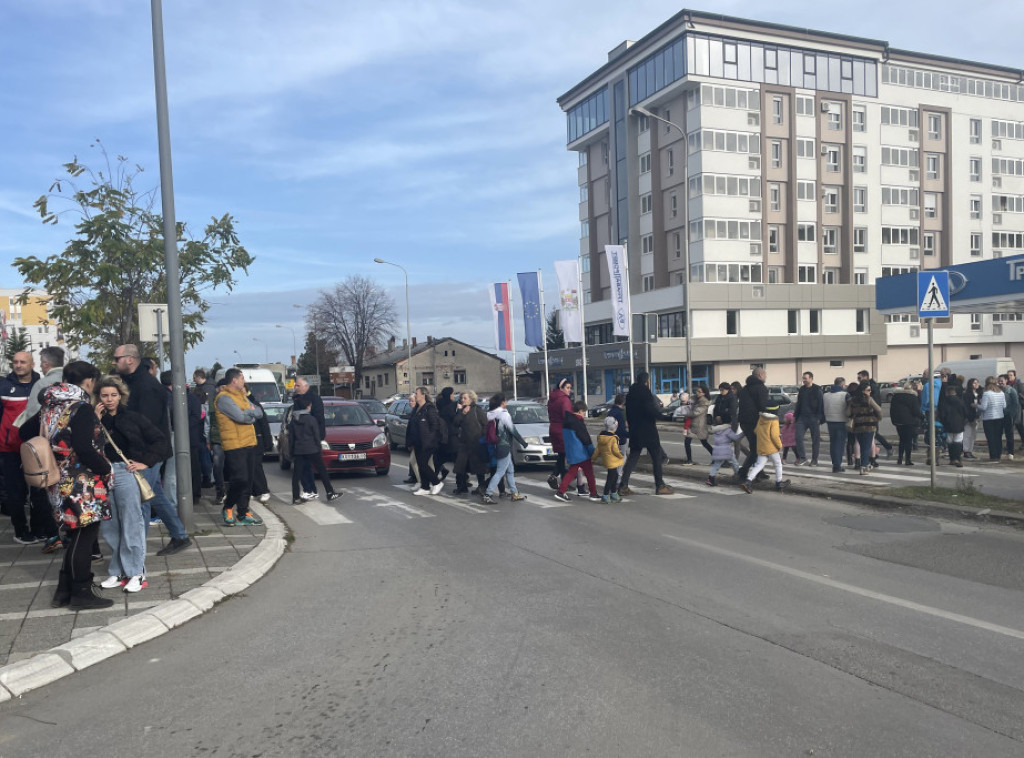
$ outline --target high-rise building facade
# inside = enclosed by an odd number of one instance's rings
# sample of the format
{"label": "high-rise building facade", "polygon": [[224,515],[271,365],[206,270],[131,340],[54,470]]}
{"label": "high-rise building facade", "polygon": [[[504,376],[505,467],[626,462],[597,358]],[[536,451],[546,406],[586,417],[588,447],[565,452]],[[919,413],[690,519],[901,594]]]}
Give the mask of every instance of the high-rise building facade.
{"label": "high-rise building facade", "polygon": [[[628,383],[628,354],[612,335],[605,244],[628,244],[633,313],[644,314],[654,341],[635,335],[634,364],[650,362],[655,392],[670,392],[685,385],[687,310],[692,322],[690,349],[694,381],[741,380],[754,364],[766,365],[771,383],[792,384],[808,369],[824,382],[865,368],[884,380],[920,372],[926,365],[926,338],[914,315],[881,316],[874,310],[874,282],[881,277],[1018,253],[1024,250],[1024,82],[1019,70],[894,49],[884,42],[684,10],[637,42],[625,42],[609,53],[608,62],[558,99],[567,116],[567,148],[579,154],[582,293],[586,317],[588,398],[604,398]],[[956,315],[935,324],[938,361],[1009,355],[1024,365],[1024,324],[1019,313]],[[551,356],[554,373],[579,373],[571,350]]]}
{"label": "high-rise building facade", "polygon": [[[49,296],[41,290],[34,291],[28,301],[23,305],[17,301],[24,289],[0,288],[0,334],[3,338],[5,349],[7,338],[23,331],[28,340],[28,350],[33,356],[37,368],[39,364],[39,350],[45,347],[58,346],[66,348],[61,330],[49,314],[48,304]],[[5,375],[10,369],[10,357],[3,348],[0,352],[0,369]]]}

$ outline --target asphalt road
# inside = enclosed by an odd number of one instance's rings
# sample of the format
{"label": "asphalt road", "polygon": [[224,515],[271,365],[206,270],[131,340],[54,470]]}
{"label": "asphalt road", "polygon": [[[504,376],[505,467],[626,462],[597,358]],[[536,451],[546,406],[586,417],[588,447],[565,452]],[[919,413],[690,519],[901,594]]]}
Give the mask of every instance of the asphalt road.
{"label": "asphalt road", "polygon": [[[295,542],[273,571],[249,590],[178,630],[0,707],[0,757],[84,755],[135,756],[1019,756],[1024,753],[1024,570],[1019,563],[1024,536],[1012,530],[927,518],[886,514],[828,501],[687,484],[675,497],[635,496],[623,505],[556,502],[537,471],[520,474],[527,502],[489,507],[448,497],[414,497],[399,485],[406,459],[397,455],[389,479],[364,476],[336,480],[347,494],[336,504],[300,509],[272,503],[295,533]],[[273,490],[290,500],[289,485],[269,463]]]}

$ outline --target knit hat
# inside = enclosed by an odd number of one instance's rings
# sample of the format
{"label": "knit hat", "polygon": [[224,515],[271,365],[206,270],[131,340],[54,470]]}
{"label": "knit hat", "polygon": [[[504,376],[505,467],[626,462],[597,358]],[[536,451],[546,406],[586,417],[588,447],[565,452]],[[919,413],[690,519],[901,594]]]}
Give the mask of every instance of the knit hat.
{"label": "knit hat", "polygon": [[765,409],[766,412],[771,413],[777,413],[779,410],[779,405],[778,404],[771,406],[767,406]]}
{"label": "knit hat", "polygon": [[617,430],[618,424],[617,420],[613,417],[605,417],[604,425],[606,430],[613,432]]}

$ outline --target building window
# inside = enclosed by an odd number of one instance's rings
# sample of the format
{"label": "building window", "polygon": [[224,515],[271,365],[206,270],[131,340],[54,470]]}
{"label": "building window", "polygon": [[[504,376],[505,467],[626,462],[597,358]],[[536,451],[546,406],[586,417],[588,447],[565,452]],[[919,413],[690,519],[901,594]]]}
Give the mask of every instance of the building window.
{"label": "building window", "polygon": [[980,157],[971,157],[969,160],[969,167],[970,181],[975,182],[981,182],[982,160]]}
{"label": "building window", "polygon": [[936,154],[926,154],[926,178],[931,179],[939,179],[939,156]]}
{"label": "building window", "polygon": [[640,156],[639,160],[640,166],[640,173],[642,174],[650,172],[651,168],[651,152],[646,152]]}
{"label": "building window", "polygon": [[824,206],[824,213],[839,213],[839,187],[826,187],[823,192]]}
{"label": "building window", "polygon": [[677,195],[673,192],[670,196],[670,214],[672,218],[677,217],[678,210],[678,206]]}
{"label": "building window", "polygon": [[856,309],[856,333],[868,333],[869,319],[869,313],[868,309]]}
{"label": "building window", "polygon": [[770,144],[770,152],[771,168],[781,168],[782,162],[782,142],[774,139]]}
{"label": "building window", "polygon": [[456,369],[453,373],[453,380],[454,384],[467,384],[467,374],[466,370],[460,369]]}
{"label": "building window", "polygon": [[639,133],[645,133],[649,131],[649,127],[650,125],[648,116],[640,116],[638,122]]}
{"label": "building window", "polygon": [[799,138],[796,140],[797,148],[797,158],[815,158],[815,139]]}
{"label": "building window", "polygon": [[970,238],[970,255],[973,256],[978,257],[982,255],[982,234],[978,233],[971,233]]}
{"label": "building window", "polygon": [[769,183],[769,190],[770,210],[775,211],[781,211],[781,186],[777,183]]}
{"label": "building window", "polygon": [[820,334],[821,328],[821,310],[817,309],[811,309],[809,312],[809,327],[808,332],[811,334]]}
{"label": "building window", "polygon": [[982,135],[982,124],[981,119],[970,119],[969,127],[970,143],[973,144],[980,144]]}
{"label": "building window", "polygon": [[891,187],[882,186],[882,205],[908,206],[915,207],[919,206],[919,190],[912,188]]}
{"label": "building window", "polygon": [[826,148],[826,171],[835,173],[840,171],[840,160],[841,154],[840,147],[836,145],[828,145]]}
{"label": "building window", "polygon": [[[671,111],[666,109],[663,114],[663,118],[664,118],[666,122],[671,122]],[[671,127],[670,123],[666,123],[664,131],[668,135],[671,131]]]}
{"label": "building window", "polygon": [[649,275],[644,275],[642,279],[642,286],[643,292],[649,292],[653,290],[655,283],[655,279],[653,274]]}
{"label": "building window", "polygon": [[586,150],[579,151],[579,166],[581,167],[587,165],[588,159],[588,154]]}
{"label": "building window", "polygon": [[853,131],[857,131],[862,132],[866,131],[866,108],[863,106],[853,106],[851,113]]}
{"label": "building window", "polygon": [[867,280],[868,274],[867,269],[856,269],[854,272],[854,284],[861,285],[867,285]]}
{"label": "building window", "polygon": [[982,197],[979,195],[971,195],[970,200],[970,219],[980,219],[982,212]]}
{"label": "building window", "polygon": [[815,190],[815,181],[801,180],[797,182],[797,194],[798,200],[817,201]]}
{"label": "building window", "polygon": [[928,135],[929,139],[937,140],[941,139],[941,126],[942,122],[940,114],[928,114]]}
{"label": "building window", "polygon": [[812,264],[804,264],[798,266],[798,282],[812,284],[816,283],[816,265]]}
{"label": "building window", "polygon": [[982,328],[982,314],[976,313],[971,313],[970,316],[970,329],[973,331],[980,331]]}
{"label": "building window", "polygon": [[922,251],[925,256],[933,256],[935,253],[935,237],[934,233],[927,232],[922,235]]}
{"label": "building window", "polygon": [[681,257],[681,241],[682,237],[679,232],[673,232],[673,243],[674,257],[677,258]]}
{"label": "building window", "polygon": [[653,201],[651,192],[640,196],[641,214],[651,213],[653,208]]}
{"label": "building window", "polygon": [[585,238],[589,237],[589,220],[582,220],[581,223],[581,235],[580,233],[581,238]]}
{"label": "building window", "polygon": [[796,107],[797,115],[809,116],[813,116],[815,112],[815,102],[813,97],[801,96],[796,96]]}
{"label": "building window", "polygon": [[866,213],[867,197],[867,187],[860,186],[854,188],[853,193],[854,212],[859,213]]}
{"label": "building window", "polygon": [[852,161],[853,171],[856,173],[866,173],[867,167],[867,148],[864,146],[854,146],[852,152]]}
{"label": "building window", "polygon": [[784,280],[784,271],[782,266],[770,266],[768,269],[768,283],[773,284],[782,283]]}
{"label": "building window", "polygon": [[589,193],[587,184],[579,186],[580,196],[580,202],[584,203],[588,201]]}
{"label": "building window", "polygon": [[[580,256],[580,269],[581,273],[588,273],[590,270],[590,258],[589,254]],[[449,352],[445,351],[445,355],[447,356]]]}
{"label": "building window", "polygon": [[734,336],[738,335],[738,330],[739,310],[726,310],[726,331],[727,335]]}
{"label": "building window", "polygon": [[938,202],[936,193],[924,193],[924,217],[933,219],[937,217],[937,206]]}
{"label": "building window", "polygon": [[835,255],[839,252],[838,248],[839,230],[837,227],[825,227],[822,231],[822,237],[823,253],[827,255]]}
{"label": "building window", "polygon": [[674,173],[674,153],[673,149],[668,149],[666,155],[668,174],[671,175]]}
{"label": "building window", "polygon": [[828,129],[837,131],[842,129],[842,114],[841,105],[837,103],[829,103],[828,124]]}
{"label": "building window", "polygon": [[768,253],[780,253],[780,230],[778,226],[772,225],[768,227]]}
{"label": "building window", "polygon": [[425,386],[432,386],[434,383],[434,372],[421,372],[421,384]]}
{"label": "building window", "polygon": [[787,331],[789,335],[794,335],[799,333],[799,310],[788,310],[787,317]]}
{"label": "building window", "polygon": [[653,239],[653,235],[651,234],[641,236],[641,243],[642,255],[651,254],[654,252]]}
{"label": "building window", "polygon": [[783,124],[783,98],[780,96],[774,96],[772,103],[772,111],[773,123],[778,124]]}
{"label": "building window", "polygon": [[799,223],[797,226],[797,231],[798,241],[813,242],[816,240],[816,225],[813,223]]}
{"label": "building window", "polygon": [[868,231],[866,227],[858,227],[853,229],[853,253],[867,253],[867,245],[866,240]]}
{"label": "building window", "polygon": [[822,280],[823,284],[833,285],[839,283],[840,277],[840,269],[836,267],[826,267],[823,272],[823,278]]}

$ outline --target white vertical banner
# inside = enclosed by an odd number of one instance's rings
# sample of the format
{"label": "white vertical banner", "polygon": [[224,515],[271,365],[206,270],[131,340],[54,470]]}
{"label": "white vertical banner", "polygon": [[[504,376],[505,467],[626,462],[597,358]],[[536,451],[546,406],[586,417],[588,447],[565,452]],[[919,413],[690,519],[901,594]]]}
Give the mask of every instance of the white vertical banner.
{"label": "white vertical banner", "polygon": [[626,247],[621,245],[606,245],[605,249],[610,285],[610,299],[612,307],[613,331],[614,336],[631,336],[631,321],[630,298],[628,274],[628,263],[626,259]]}
{"label": "white vertical banner", "polygon": [[559,294],[559,304],[562,330],[565,342],[583,342],[583,324],[580,310],[579,273],[578,259],[564,261],[558,261],[554,263]]}

